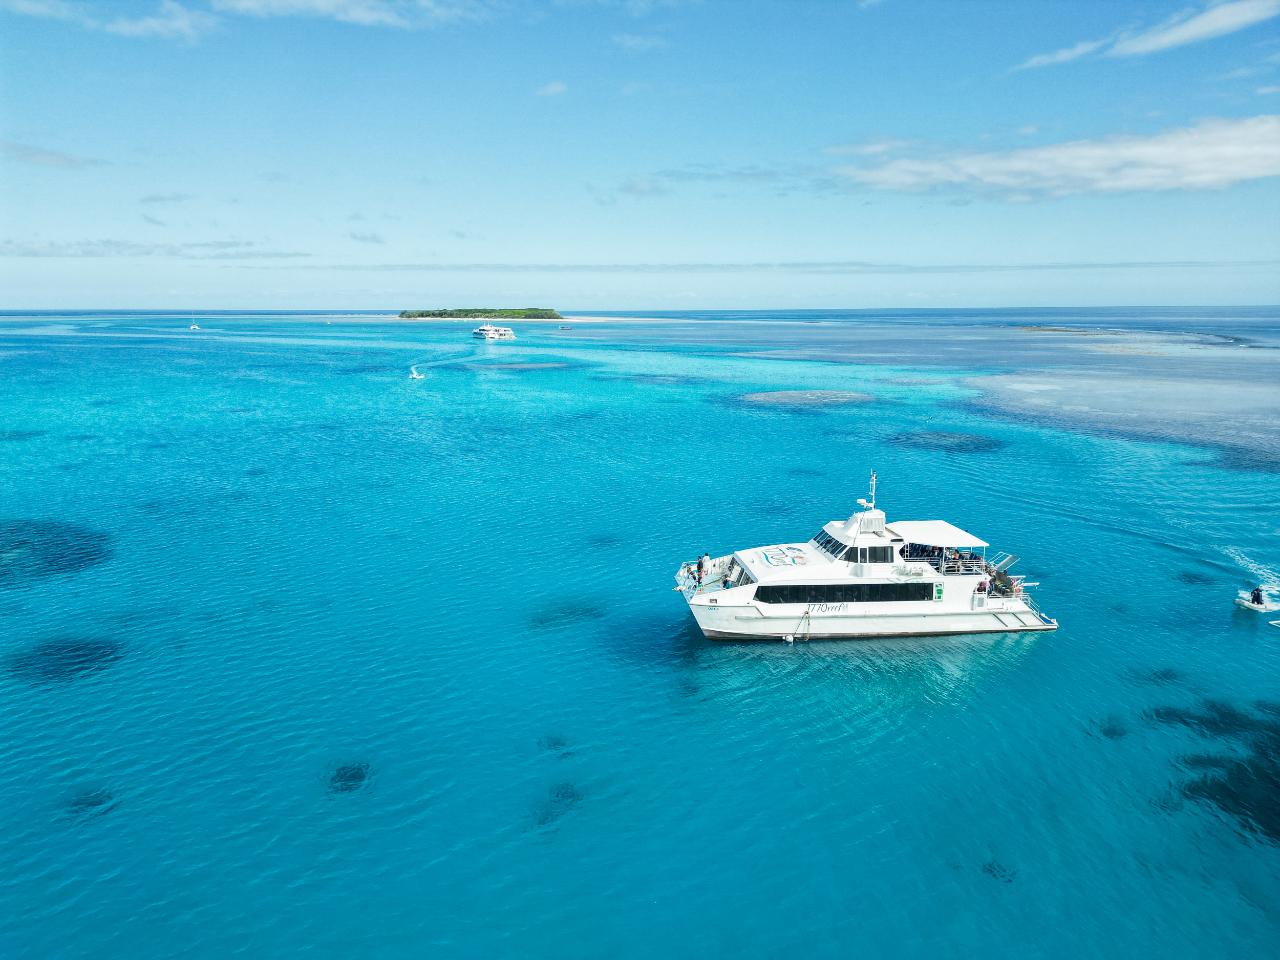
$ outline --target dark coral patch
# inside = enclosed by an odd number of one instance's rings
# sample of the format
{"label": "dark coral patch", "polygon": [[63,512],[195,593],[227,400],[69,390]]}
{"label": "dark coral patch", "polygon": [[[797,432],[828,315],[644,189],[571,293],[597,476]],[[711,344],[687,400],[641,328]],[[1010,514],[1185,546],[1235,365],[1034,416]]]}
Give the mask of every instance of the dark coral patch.
{"label": "dark coral patch", "polygon": [[329,780],[330,791],[340,793],[353,792],[362,788],[368,780],[370,773],[370,765],[366,762],[358,762],[340,766],[334,771]]}
{"label": "dark coral patch", "polygon": [[982,866],[982,870],[984,874],[1005,883],[1011,883],[1017,878],[1017,870],[1001,863],[995,860],[986,861]]}
{"label": "dark coral patch", "polygon": [[985,453],[994,452],[1004,448],[1005,443],[994,438],[972,434],[938,431],[917,431],[894,435],[887,442],[900,447],[941,452],[960,453]]}
{"label": "dark coral patch", "polygon": [[598,534],[588,537],[587,541],[590,546],[598,548],[612,548],[622,546],[625,541],[621,538],[612,535],[604,534]]}
{"label": "dark coral patch", "polygon": [[74,524],[55,521],[24,520],[20,521],[0,522],[0,586],[17,584],[63,574],[74,573],[107,560],[112,554],[112,538],[107,534]]}
{"label": "dark coral patch", "polygon": [[566,602],[547,607],[535,613],[531,618],[531,623],[538,628],[557,628],[604,618],[605,610],[602,606],[586,602]]}
{"label": "dark coral patch", "polygon": [[540,826],[547,826],[559,820],[577,806],[584,797],[573,783],[563,782],[550,787],[547,795],[535,806],[534,813],[535,822]]}
{"label": "dark coral patch", "polygon": [[1115,740],[1124,738],[1128,732],[1127,728],[1117,718],[1109,717],[1095,724],[1098,733],[1106,739]]}
{"label": "dark coral patch", "polygon": [[0,442],[18,442],[35,439],[47,435],[47,430],[38,429],[36,430],[0,430]]}
{"label": "dark coral patch", "polygon": [[555,733],[548,733],[539,738],[538,743],[539,748],[543,750],[558,753],[563,753],[567,752],[570,746],[569,740],[561,734]]}
{"label": "dark coral patch", "polygon": [[1280,844],[1280,714],[1266,709],[1275,705],[1265,702],[1255,714],[1219,700],[1205,700],[1199,710],[1176,707],[1159,707],[1149,714],[1157,722],[1188,727],[1202,735],[1235,742],[1241,753],[1226,755],[1202,754],[1181,757],[1180,762],[1184,768],[1211,771],[1183,785],[1181,794],[1188,799],[1210,804],[1235,819],[1247,836]]}
{"label": "dark coral patch", "polygon": [[1143,684],[1161,686],[1167,686],[1181,683],[1188,679],[1183,671],[1170,667],[1164,667],[1144,671],[1132,670],[1129,674],[1133,681]]}
{"label": "dark coral patch", "polygon": [[124,646],[118,642],[102,638],[62,637],[44,641],[11,656],[8,663],[11,672],[19,678],[35,684],[61,683],[102,671],[124,656]]}
{"label": "dark coral patch", "polygon": [[1182,583],[1189,585],[1210,585],[1218,582],[1217,578],[1195,571],[1181,571],[1176,574],[1176,578]]}
{"label": "dark coral patch", "polygon": [[1204,735],[1238,739],[1264,731],[1266,725],[1257,718],[1230,704],[1217,700],[1204,700],[1200,710],[1177,707],[1158,707],[1150,711],[1150,716],[1158,722],[1165,724],[1180,724],[1191,728]]}
{"label": "dark coral patch", "polygon": [[103,815],[115,809],[119,805],[112,793],[105,789],[91,789],[77,792],[67,800],[66,809],[68,816],[78,820],[89,820]]}

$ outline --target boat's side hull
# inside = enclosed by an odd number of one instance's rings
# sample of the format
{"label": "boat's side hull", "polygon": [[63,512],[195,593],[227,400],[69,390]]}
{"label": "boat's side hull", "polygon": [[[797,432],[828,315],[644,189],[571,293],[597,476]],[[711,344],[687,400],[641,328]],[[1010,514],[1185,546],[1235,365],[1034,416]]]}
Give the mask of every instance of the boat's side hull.
{"label": "boat's side hull", "polygon": [[892,637],[1045,631],[1057,629],[1058,623],[1020,604],[1014,609],[919,613],[872,614],[857,616],[806,616],[803,611],[788,615],[762,615],[753,607],[714,607],[692,604],[690,609],[703,632],[708,638],[729,640],[772,639],[865,639]]}

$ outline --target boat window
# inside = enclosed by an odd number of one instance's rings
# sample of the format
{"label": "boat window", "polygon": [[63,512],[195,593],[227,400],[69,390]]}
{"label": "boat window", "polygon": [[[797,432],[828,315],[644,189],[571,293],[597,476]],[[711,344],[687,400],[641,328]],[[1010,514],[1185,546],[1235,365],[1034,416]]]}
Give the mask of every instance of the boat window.
{"label": "boat window", "polygon": [[921,581],[904,583],[876,583],[797,585],[788,584],[762,585],[756,590],[756,600],[766,603],[912,602],[934,600],[933,583]]}
{"label": "boat window", "polygon": [[893,547],[849,547],[842,558],[850,562],[869,563],[891,563],[893,559]]}

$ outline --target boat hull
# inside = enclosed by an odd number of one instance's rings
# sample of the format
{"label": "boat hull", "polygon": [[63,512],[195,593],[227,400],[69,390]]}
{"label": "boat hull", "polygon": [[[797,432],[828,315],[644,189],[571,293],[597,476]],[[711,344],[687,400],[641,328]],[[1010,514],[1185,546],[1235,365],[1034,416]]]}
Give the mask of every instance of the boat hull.
{"label": "boat hull", "polygon": [[808,640],[871,639],[891,637],[938,636],[965,634],[1051,631],[1057,629],[1059,623],[1025,606],[999,610],[939,612],[926,615],[905,613],[826,617],[805,615],[803,611],[788,615],[761,615],[750,608],[714,607],[693,604],[691,610],[704,635],[711,639],[729,641],[796,639]]}

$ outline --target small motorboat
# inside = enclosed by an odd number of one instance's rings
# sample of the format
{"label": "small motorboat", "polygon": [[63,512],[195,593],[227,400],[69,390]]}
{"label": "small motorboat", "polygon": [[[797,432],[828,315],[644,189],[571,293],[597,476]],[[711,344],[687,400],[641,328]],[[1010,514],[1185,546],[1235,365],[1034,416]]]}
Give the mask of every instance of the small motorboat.
{"label": "small motorboat", "polygon": [[410,371],[410,379],[417,380],[421,380],[425,378],[423,374],[419,372],[416,366],[411,366]]}
{"label": "small motorboat", "polygon": [[202,329],[194,321],[190,324],[189,329],[191,331],[198,331]]}
{"label": "small motorboat", "polygon": [[1275,591],[1262,591],[1262,603],[1255,602],[1252,597],[1252,593],[1241,592],[1235,600],[1236,605],[1246,609],[1261,613],[1268,613],[1280,611],[1280,602],[1276,601],[1272,595]]}

